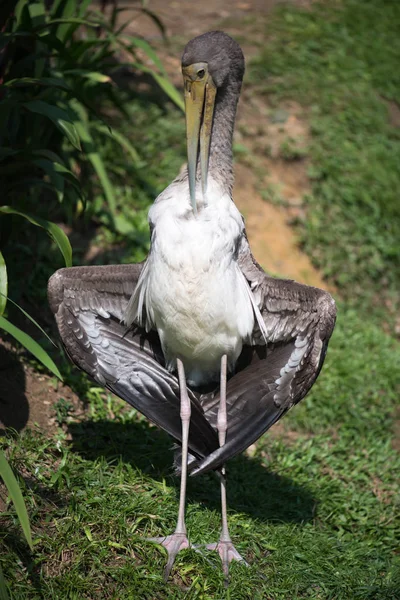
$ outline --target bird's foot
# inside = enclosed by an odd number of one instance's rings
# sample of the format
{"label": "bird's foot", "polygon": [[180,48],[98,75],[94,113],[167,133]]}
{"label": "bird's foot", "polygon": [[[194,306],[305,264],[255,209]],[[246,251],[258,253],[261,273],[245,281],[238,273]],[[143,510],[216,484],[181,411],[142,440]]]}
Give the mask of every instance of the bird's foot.
{"label": "bird's foot", "polygon": [[218,542],[206,545],[206,548],[209,550],[218,551],[222,562],[222,566],[226,584],[228,580],[229,571],[229,567],[230,563],[234,560],[240,562],[246,566],[250,566],[248,564],[238,551],[236,549],[231,540],[219,540]]}
{"label": "bird's foot", "polygon": [[164,581],[166,582],[168,579],[177,555],[180,550],[186,549],[191,547],[185,533],[175,533],[165,537],[148,538],[148,542],[149,541],[162,545],[167,550],[168,556],[168,560],[164,572]]}

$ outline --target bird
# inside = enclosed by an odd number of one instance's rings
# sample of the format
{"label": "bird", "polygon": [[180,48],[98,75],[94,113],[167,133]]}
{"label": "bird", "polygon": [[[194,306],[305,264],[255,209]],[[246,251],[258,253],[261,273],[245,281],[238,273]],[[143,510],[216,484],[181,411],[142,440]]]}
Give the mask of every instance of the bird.
{"label": "bird", "polygon": [[194,38],[184,48],[182,63],[186,119],[187,166],[155,200],[149,211],[151,245],[146,261],[138,264],[70,267],[57,270],[49,280],[48,297],[64,347],[71,360],[98,383],[126,401],[173,437],[181,449],[179,469],[181,479],[177,526],[172,534],[151,540],[163,545],[169,554],[163,577],[167,582],[178,551],[190,547],[185,521],[186,486],[188,474],[197,475],[214,470],[220,477],[222,525],[220,539],[206,548],[219,552],[225,579],[232,560],[245,562],[230,538],[227,516],[227,493],[225,463],[251,445],[307,394],[319,375],[336,319],[335,302],[328,292],[290,280],[275,278],[264,272],[251,253],[243,219],[233,200],[233,167],[232,146],[234,126],[245,66],[243,53],[238,43],[223,31],[210,31]]}

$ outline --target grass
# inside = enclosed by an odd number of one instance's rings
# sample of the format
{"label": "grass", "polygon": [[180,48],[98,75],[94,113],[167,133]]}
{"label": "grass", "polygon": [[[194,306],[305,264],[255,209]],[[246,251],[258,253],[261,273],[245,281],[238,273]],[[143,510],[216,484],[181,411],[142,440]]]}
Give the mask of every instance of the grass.
{"label": "grass", "polygon": [[358,299],[371,304],[371,295],[379,291],[379,304],[385,296],[397,305],[400,274],[400,205],[398,194],[400,187],[400,129],[390,125],[388,103],[392,103],[393,111],[399,111],[400,97],[400,76],[398,66],[400,59],[400,39],[398,32],[400,5],[396,2],[376,0],[347,0],[343,2],[313,3],[312,10],[299,10],[287,5],[268,24],[269,42],[251,67],[250,80],[264,81],[263,90],[275,103],[285,98],[299,100],[307,109],[312,135],[310,148],[312,192],[306,199],[308,218],[300,229],[305,249],[328,278],[336,283],[348,300]]}
{"label": "grass", "polygon": [[[34,430],[1,441],[15,469],[20,475],[33,530],[34,552],[30,554],[20,533],[13,507],[8,503],[0,516],[0,563],[16,600],[168,599],[395,600],[400,596],[400,496],[398,482],[400,459],[395,432],[398,416],[400,344],[351,303],[372,307],[378,293],[388,299],[398,279],[396,233],[400,219],[395,197],[398,173],[399,136],[390,126],[383,98],[396,100],[398,71],[392,66],[399,44],[394,32],[397,3],[384,2],[385,10],[377,11],[377,2],[349,0],[341,4],[330,2],[303,12],[290,7],[278,12],[268,27],[273,39],[252,69],[271,78],[266,92],[276,98],[293,97],[310,107],[313,194],[308,199],[308,216],[303,234],[305,245],[347,299],[339,307],[339,318],[321,377],[307,398],[284,418],[279,435],[273,430],[259,441],[254,452],[242,455],[229,464],[228,497],[232,538],[251,566],[232,565],[230,587],[225,590],[219,560],[212,553],[204,557],[189,550],[179,555],[170,584],[162,583],[165,553],[144,538],[168,534],[174,529],[178,503],[178,481],[171,473],[172,455],[170,439],[130,408],[93,385],[66,360],[57,359],[66,381],[86,404],[85,415],[74,413],[74,405],[60,399],[53,411],[60,427],[53,437]],[[149,248],[145,215],[148,204],[176,173],[184,156],[182,115],[149,102],[145,112],[140,101],[129,102],[133,126],[125,131],[140,149],[140,160],[132,164],[103,141],[103,160],[109,165],[122,219],[111,233],[96,181],[88,181],[90,229],[101,251],[94,262],[140,260]],[[192,542],[205,543],[216,540],[220,529],[219,484],[211,474],[189,481],[187,525]],[[35,262],[25,246],[14,257],[38,307],[44,304],[44,284],[55,262],[52,255]],[[86,233],[75,249],[78,263],[93,238]],[[289,160],[294,158],[290,142],[283,148]],[[21,266],[33,265],[28,277]],[[359,296],[364,285],[370,293]]]}
{"label": "grass", "polygon": [[[65,422],[71,442],[61,430],[54,439],[31,431],[5,441],[13,466],[22,474],[36,549],[30,556],[17,528],[14,511],[10,505],[2,517],[2,565],[16,599],[123,598],[293,598],[394,599],[398,597],[400,565],[397,540],[400,532],[398,476],[400,456],[393,447],[392,416],[397,404],[400,357],[397,344],[379,329],[360,320],[354,311],[343,307],[322,377],[310,395],[284,419],[291,433],[284,437],[265,436],[258,444],[255,456],[241,456],[229,464],[230,533],[251,566],[247,569],[239,565],[232,566],[230,590],[225,591],[217,557],[209,555],[210,562],[190,550],[179,556],[171,583],[166,587],[161,580],[166,555],[143,538],[170,533],[176,521],[178,482],[171,474],[172,453],[170,439],[116,399],[105,401],[100,389],[87,387],[88,415],[75,422],[70,410],[56,407],[59,422]],[[188,528],[193,542],[204,543],[218,538],[220,522],[218,482],[210,475],[189,482]]]}

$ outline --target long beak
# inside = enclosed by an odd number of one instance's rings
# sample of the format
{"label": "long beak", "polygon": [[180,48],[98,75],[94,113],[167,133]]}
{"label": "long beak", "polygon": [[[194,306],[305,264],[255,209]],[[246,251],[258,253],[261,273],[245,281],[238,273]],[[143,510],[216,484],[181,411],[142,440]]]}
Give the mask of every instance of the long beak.
{"label": "long beak", "polygon": [[206,195],[210,143],[216,92],[216,87],[210,75],[200,80],[194,80],[195,73],[198,69],[198,65],[191,65],[183,69],[185,89],[186,129],[188,164],[189,184],[191,203],[195,214],[197,213],[196,196],[196,175],[199,146],[200,141],[200,162],[202,186],[203,195]]}

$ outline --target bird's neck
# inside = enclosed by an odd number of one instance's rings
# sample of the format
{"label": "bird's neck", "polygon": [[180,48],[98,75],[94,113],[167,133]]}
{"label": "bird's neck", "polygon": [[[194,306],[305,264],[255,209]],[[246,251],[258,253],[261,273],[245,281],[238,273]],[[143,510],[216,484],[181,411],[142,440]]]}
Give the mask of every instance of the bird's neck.
{"label": "bird's neck", "polygon": [[225,87],[218,90],[214,112],[213,127],[210,147],[209,164],[209,176],[216,180],[224,190],[231,194],[234,180],[233,171],[233,165],[232,144],[237,105],[240,93],[241,85],[241,81],[228,81]]}

